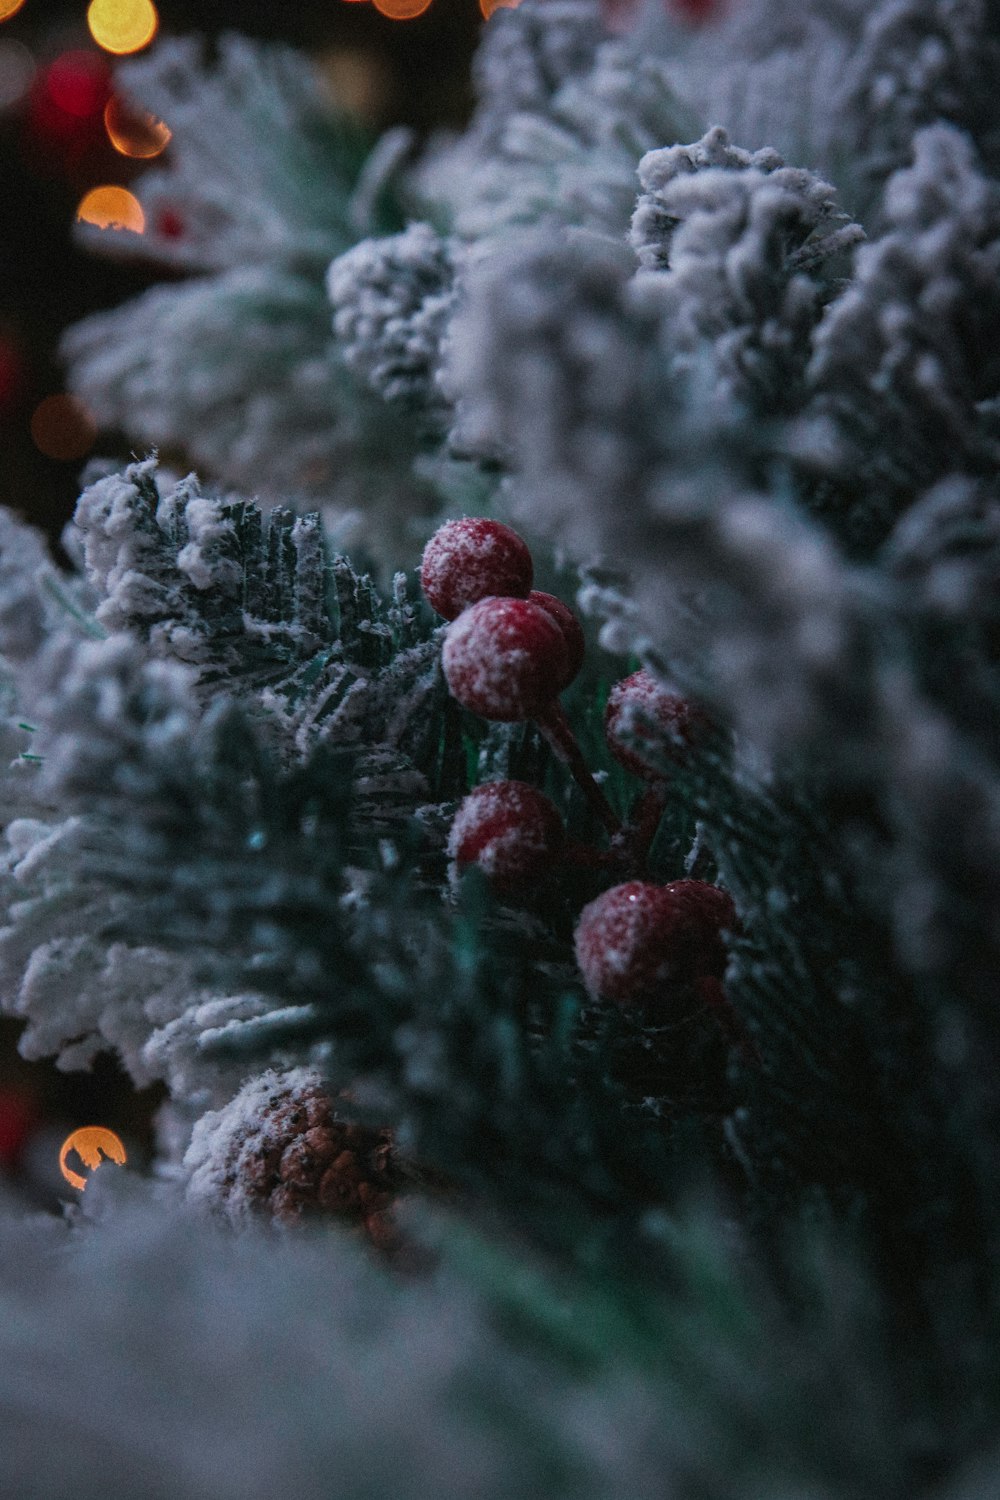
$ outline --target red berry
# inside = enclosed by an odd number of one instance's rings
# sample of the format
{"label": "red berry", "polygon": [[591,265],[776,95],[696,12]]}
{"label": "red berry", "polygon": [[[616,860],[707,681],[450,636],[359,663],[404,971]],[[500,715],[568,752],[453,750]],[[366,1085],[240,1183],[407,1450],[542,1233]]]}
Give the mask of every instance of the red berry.
{"label": "red berry", "polygon": [[632,28],[641,9],[641,0],[600,0],[599,10],[605,29],[614,35],[624,33]]}
{"label": "red berry", "polygon": [[723,0],[666,0],[666,7],[668,14],[672,12],[694,27],[718,18],[724,9]]}
{"label": "red berry", "polygon": [[586,647],[583,630],[576,616],[568,606],[557,597],[545,592],[533,590],[528,594],[528,602],[536,605],[550,615],[563,635],[568,655],[567,677],[560,687],[560,692],[574,680],[584,661]]}
{"label": "red berry", "polygon": [[423,553],[420,575],[423,592],[430,605],[447,620],[454,620],[466,608],[486,598],[495,596],[524,598],[530,592],[533,576],[533,562],[527,545],[515,531],[499,522],[482,518],[466,518],[445,523],[428,542]]}
{"label": "red berry", "polygon": [[679,760],[684,750],[690,747],[708,722],[706,716],[682,697],[666,689],[644,668],[612,686],[605,710],[605,734],[610,749],[618,762],[645,780],[662,780],[664,774],[657,764],[664,759]]}
{"label": "red berry", "polygon": [[563,634],[547,612],[525,599],[486,598],[466,609],[450,626],[444,643],[442,664],[450,692],[462,705],[489,720],[514,722],[536,717],[553,702],[566,677],[568,657]]}
{"label": "red berry", "polygon": [[520,881],[533,880],[549,868],[563,841],[563,825],[558,812],[550,800],[529,784],[513,780],[505,780],[476,787],[462,802],[452,823],[448,852],[459,868],[475,864],[499,887],[515,887]]}
{"label": "red berry", "polygon": [[158,214],[155,223],[155,232],[160,236],[166,239],[178,239],[184,236],[185,230],[184,221],[176,211],[169,207],[164,207]]}
{"label": "red berry", "polygon": [[24,1147],[29,1139],[36,1124],[40,1113],[35,1098],[15,1086],[0,1090],[0,1168],[13,1169],[17,1167]]}
{"label": "red berry", "polygon": [[626,882],[605,892],[582,910],[575,934],[576,958],[590,994],[625,1005],[647,1006],[668,1002],[671,986],[688,985],[705,976],[721,977],[727,959],[720,932],[736,927],[735,909],[729,895],[715,886],[698,881],[685,880],[662,886],[639,881]]}

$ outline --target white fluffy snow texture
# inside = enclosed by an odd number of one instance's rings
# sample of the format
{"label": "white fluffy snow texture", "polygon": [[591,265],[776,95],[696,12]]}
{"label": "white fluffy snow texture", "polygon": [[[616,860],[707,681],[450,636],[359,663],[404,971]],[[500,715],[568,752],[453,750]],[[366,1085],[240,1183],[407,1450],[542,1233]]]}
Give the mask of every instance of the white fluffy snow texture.
{"label": "white fluffy snow texture", "polygon": [[885,486],[928,484],[963,465],[997,464],[1000,446],[984,425],[978,403],[996,396],[1000,381],[1000,188],[982,172],[967,136],[948,124],[920,130],[915,139],[912,163],[891,177],[883,204],[884,233],[857,251],[855,277],[828,311],[817,332],[810,374],[816,412],[833,419],[839,466],[855,474],[862,466]]}
{"label": "white fluffy snow texture", "polygon": [[152,1194],[126,1172],[106,1181],[97,1173],[83,1206],[92,1219],[71,1235],[55,1221],[19,1222],[12,1206],[0,1209],[0,1453],[5,1495],[45,1500],[365,1500],[518,1500],[543,1494],[553,1500],[632,1500],[658,1491],[673,1448],[685,1446],[676,1415],[653,1403],[634,1376],[615,1374],[579,1383],[500,1342],[487,1309],[448,1273],[423,1283],[393,1283],[340,1237],[222,1234],[169,1197]]}
{"label": "white fluffy snow texture", "polygon": [[874,213],[885,178],[907,161],[915,131],[939,119],[950,120],[969,131],[995,164],[998,144],[994,106],[998,58],[996,39],[989,34],[989,0],[798,0],[794,5],[767,0],[741,0],[719,8],[718,18],[683,38],[650,7],[640,41],[663,54],[665,77],[686,105],[697,111],[703,126],[719,121],[750,150],[769,146],[836,182],[849,209],[866,220]]}
{"label": "white fluffy snow texture", "polygon": [[477,62],[476,83],[481,103],[469,132],[456,143],[429,155],[418,171],[416,181],[425,198],[449,206],[457,235],[469,239],[491,239],[515,226],[555,220],[619,234],[626,228],[635,197],[634,168],[645,151],[697,133],[701,116],[680,105],[666,78],[666,63],[625,43],[604,39],[594,0],[524,0],[520,7],[493,16]]}
{"label": "white fluffy snow texture", "polygon": [[124,427],[140,444],[163,445],[187,454],[208,472],[252,495],[325,497],[347,510],[364,506],[371,499],[372,471],[387,470],[397,477],[395,496],[422,489],[406,472],[391,428],[386,430],[383,407],[369,396],[367,409],[336,353],[320,274],[313,278],[283,267],[250,265],[177,285],[154,287],[134,303],[89,317],[69,330],[62,343],[73,389],[85,399],[102,427]]}
{"label": "white fluffy snow texture", "polygon": [[19,704],[45,726],[36,739],[45,760],[25,789],[23,813],[8,824],[0,854],[0,996],[4,1011],[27,1020],[19,1045],[25,1057],[56,1056],[65,1068],[86,1066],[97,1051],[113,1047],[138,1084],[165,1077],[179,1095],[200,1098],[203,1107],[233,1087],[226,1070],[199,1057],[203,1033],[210,1026],[263,1013],[265,1002],[252,995],[222,997],[202,988],[193,975],[194,955],[180,956],[108,936],[138,924],[134,898],[81,871],[81,865],[122,858],[111,830],[87,814],[99,793],[110,795],[117,784],[140,794],[144,756],[176,764],[195,736],[189,675],[174,663],[147,663],[135,642],[119,636],[100,643],[54,640],[34,665],[36,696]]}
{"label": "white fluffy snow texture", "polygon": [[46,609],[40,585],[43,578],[53,575],[53,571],[40,535],[16,519],[10,511],[0,508],[0,650],[8,660],[17,661],[31,656],[39,647],[46,633]]}
{"label": "white fluffy snow texture", "polygon": [[336,259],[329,268],[326,287],[334,310],[333,326],[347,366],[384,399],[419,411],[447,405],[437,383],[442,359],[442,345],[455,302],[455,249],[425,224],[416,223],[401,234],[383,239],[365,239]]}
{"label": "white fluffy snow texture", "polygon": [[[765,187],[785,199],[785,231],[790,243],[785,253],[795,266],[811,265],[862,240],[863,233],[837,205],[835,189],[810,171],[785,165],[783,158],[770,147],[750,153],[732,143],[726,130],[716,125],[692,145],[676,145],[649,152],[640,161],[636,170],[642,190],[632,220],[630,239],[644,269],[676,269],[672,251],[676,231],[697,208],[699,192],[704,194],[703,212],[712,209],[712,195],[708,185],[720,183],[752,190]],[[763,244],[747,252],[747,258],[767,256],[781,264],[775,250]],[[742,176],[719,179],[709,175],[714,169]],[[764,197],[772,215],[771,199]],[[685,181],[698,176],[696,183]]]}

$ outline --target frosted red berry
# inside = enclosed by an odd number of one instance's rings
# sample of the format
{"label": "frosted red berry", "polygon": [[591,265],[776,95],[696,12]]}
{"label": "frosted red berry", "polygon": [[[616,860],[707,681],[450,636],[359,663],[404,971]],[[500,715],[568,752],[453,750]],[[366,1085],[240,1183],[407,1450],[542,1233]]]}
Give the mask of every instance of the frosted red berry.
{"label": "frosted red berry", "polygon": [[662,886],[633,880],[608,890],[582,910],[575,934],[576,958],[590,994],[624,1005],[667,1010],[672,991],[707,976],[722,977],[727,957],[721,933],[736,926],[735,908],[727,892],[701,881],[680,881]]}
{"label": "frosted red berry", "polygon": [[496,596],[525,598],[531,589],[533,573],[531,553],[523,539],[507,525],[485,518],[465,518],[445,523],[428,542],[424,550],[420,573],[421,585],[428,603],[447,620],[454,620],[468,607],[488,597]]}
{"label": "frosted red berry", "polygon": [[629,770],[646,780],[661,780],[664,774],[660,766],[664,759],[678,760],[705,729],[709,723],[703,712],[681,696],[668,690],[650,673],[643,668],[612,686],[606,705],[604,727],[608,745],[616,759]]}
{"label": "frosted red berry", "polygon": [[549,799],[529,784],[514,780],[506,780],[477,786],[462,802],[453,821],[449,842],[449,854],[460,870],[475,864],[501,889],[511,889],[521,882],[534,880],[550,868],[563,842],[564,828],[558,811]]}
{"label": "frosted red berry", "polygon": [[568,658],[566,680],[561,684],[560,692],[575,679],[583,663],[586,649],[583,629],[573,611],[558,597],[542,591],[532,590],[528,596],[528,602],[533,603],[550,615],[562,633],[566,645]]}
{"label": "frosted red berry", "polygon": [[486,598],[466,609],[450,626],[444,644],[442,662],[450,693],[464,706],[488,720],[514,722],[538,716],[553,702],[567,676],[568,653],[562,632],[547,612],[526,599]]}

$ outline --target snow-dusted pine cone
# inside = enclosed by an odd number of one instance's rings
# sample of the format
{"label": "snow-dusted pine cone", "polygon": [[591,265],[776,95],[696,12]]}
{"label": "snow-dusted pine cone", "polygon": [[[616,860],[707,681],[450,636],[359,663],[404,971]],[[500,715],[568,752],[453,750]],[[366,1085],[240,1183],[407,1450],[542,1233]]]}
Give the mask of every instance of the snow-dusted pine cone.
{"label": "snow-dusted pine cone", "polygon": [[316,1215],[329,1214],[361,1229],[377,1249],[392,1252],[401,1243],[390,1210],[403,1183],[389,1130],[364,1127],[337,1119],[333,1103],[314,1070],[301,1068],[282,1073],[272,1070],[248,1082],[225,1108],[204,1115],[194,1129],[184,1165],[190,1170],[189,1195],[221,1207],[234,1223],[262,1214],[285,1224]]}

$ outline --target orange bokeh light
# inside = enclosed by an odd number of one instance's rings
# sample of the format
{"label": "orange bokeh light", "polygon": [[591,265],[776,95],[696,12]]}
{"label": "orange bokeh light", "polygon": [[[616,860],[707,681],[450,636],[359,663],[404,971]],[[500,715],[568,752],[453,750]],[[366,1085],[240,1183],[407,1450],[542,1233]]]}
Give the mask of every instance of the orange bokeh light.
{"label": "orange bokeh light", "polygon": [[30,421],[30,432],[36,446],[46,457],[65,462],[82,458],[92,447],[97,435],[96,424],[84,404],[72,396],[61,394],[44,398],[35,409]]}
{"label": "orange bokeh light", "polygon": [[89,190],[77,207],[76,220],[104,229],[125,229],[141,234],[145,228],[145,214],[137,198],[125,188],[115,185],[104,185]]}
{"label": "orange bokeh light", "polygon": [[407,20],[416,18],[425,12],[429,7],[431,0],[373,0],[376,9],[391,20]]}
{"label": "orange bokeh light", "polygon": [[119,153],[130,158],[147,159],[155,157],[163,151],[172,137],[169,127],[154,115],[131,107],[115,96],[108,101],[104,114],[105,127],[110,142]]}
{"label": "orange bokeh light", "polygon": [[104,1127],[91,1126],[77,1129],[64,1142],[59,1153],[59,1165],[63,1176],[72,1186],[80,1190],[84,1190],[89,1179],[69,1167],[67,1159],[71,1151],[75,1152],[83,1164],[93,1172],[107,1159],[123,1166],[127,1160],[127,1154],[121,1139],[112,1131]]}
{"label": "orange bokeh light", "polygon": [[131,54],[145,47],[155,36],[159,22],[156,6],[149,0],[92,0],[87,12],[87,22],[93,39],[105,50],[117,55]]}
{"label": "orange bokeh light", "polygon": [[26,0],[0,0],[0,22],[7,20],[16,14],[22,7]]}
{"label": "orange bokeh light", "polygon": [[479,0],[479,7],[484,18],[487,20],[499,9],[516,9],[521,0]]}

